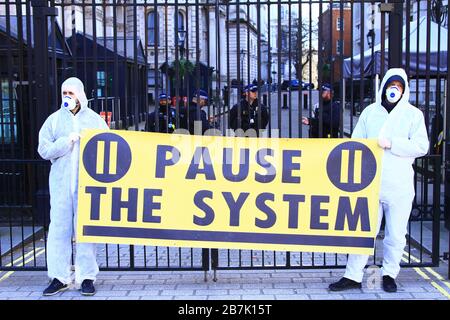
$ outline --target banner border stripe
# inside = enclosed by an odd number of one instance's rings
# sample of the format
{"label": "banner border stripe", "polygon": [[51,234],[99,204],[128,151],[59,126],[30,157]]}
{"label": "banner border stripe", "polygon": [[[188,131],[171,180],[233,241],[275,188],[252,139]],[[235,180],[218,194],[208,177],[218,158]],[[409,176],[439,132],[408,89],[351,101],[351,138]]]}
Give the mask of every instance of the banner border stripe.
{"label": "banner border stripe", "polygon": [[[338,236],[308,235],[281,234],[263,233],[237,232],[210,231],[202,230],[185,230],[159,229],[124,227],[96,226],[83,226],[83,236],[111,237],[116,238],[136,238],[147,239],[170,240],[200,241],[209,242],[251,243],[271,244],[300,245],[335,246],[341,247],[364,248],[368,248],[372,249],[374,246],[374,239],[370,237]],[[359,246],[354,244],[359,242]]]}

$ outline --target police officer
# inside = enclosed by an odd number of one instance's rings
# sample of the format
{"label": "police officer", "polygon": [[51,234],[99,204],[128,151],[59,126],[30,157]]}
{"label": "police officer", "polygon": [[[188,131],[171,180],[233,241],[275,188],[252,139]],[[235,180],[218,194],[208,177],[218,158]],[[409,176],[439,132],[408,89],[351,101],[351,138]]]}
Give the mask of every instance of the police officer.
{"label": "police officer", "polygon": [[244,88],[243,97],[240,102],[240,124],[239,121],[239,107],[236,103],[230,111],[230,129],[236,130],[239,128],[245,131],[249,129],[254,129],[259,134],[259,129],[265,129],[269,121],[269,117],[267,107],[260,103],[259,104],[261,116],[261,123],[259,123],[258,108],[258,86],[254,84],[249,84]]}
{"label": "police officer", "polygon": [[185,129],[189,130],[190,134],[204,134],[210,127],[206,112],[202,109],[207,106],[209,101],[208,94],[204,89],[200,89],[193,92],[191,101],[187,108],[182,107],[180,114],[180,126]]}
{"label": "police officer", "polygon": [[[323,125],[323,133],[322,137],[327,138],[339,138],[340,113],[340,104],[336,101],[332,101],[333,93],[332,88],[330,84],[324,84],[322,87],[322,93],[323,109],[322,113]],[[309,136],[313,138],[319,138],[319,108],[317,107],[314,111],[314,117],[312,118],[302,117],[302,123],[306,125],[310,125]]]}
{"label": "police officer", "polygon": [[[170,96],[164,92],[159,95],[159,109],[148,114],[146,125],[146,131],[155,132],[167,133],[171,133],[175,130],[176,118],[176,109],[170,106]],[[156,122],[159,121],[159,126],[157,131]]]}

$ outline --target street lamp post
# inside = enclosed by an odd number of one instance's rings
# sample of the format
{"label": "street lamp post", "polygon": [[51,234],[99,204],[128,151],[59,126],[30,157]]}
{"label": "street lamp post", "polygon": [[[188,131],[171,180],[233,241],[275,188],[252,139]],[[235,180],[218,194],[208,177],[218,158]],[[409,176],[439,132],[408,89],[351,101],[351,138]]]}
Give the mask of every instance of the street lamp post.
{"label": "street lamp post", "polygon": [[[184,53],[185,49],[184,46],[186,35],[186,31],[182,29],[179,29],[177,34],[178,38],[178,45],[180,52],[180,59],[181,61],[184,57]],[[182,85],[182,94],[184,97],[185,80],[186,76],[185,74],[186,70],[184,70],[183,73],[181,81]],[[185,102],[183,96],[183,103]],[[181,68],[181,63],[179,63],[180,65]],[[182,67],[185,68],[185,67],[186,66]]]}
{"label": "street lamp post", "polygon": [[181,59],[183,59],[184,55],[185,48],[184,47],[185,40],[186,36],[186,31],[184,30],[179,30],[178,33],[178,45],[180,49]]}
{"label": "street lamp post", "polygon": [[244,73],[243,69],[244,59],[245,61],[246,50],[242,49],[241,48],[240,53],[241,70],[241,80],[242,78],[241,83],[242,81],[241,85],[243,86],[243,82],[244,76],[243,71]]}
{"label": "street lamp post", "polygon": [[[375,33],[374,29],[370,29],[367,34],[366,36],[368,45],[371,50],[371,55],[372,59],[374,59],[374,55],[375,39]],[[375,100],[375,96],[376,94],[375,90],[376,84],[374,84],[374,87],[375,88],[371,88],[371,96],[372,100]],[[377,72],[376,68],[372,74],[372,83],[374,83],[373,74],[373,73],[377,73]]]}
{"label": "street lamp post", "polygon": [[275,85],[275,90],[272,91],[276,91],[278,90],[277,85],[277,81],[274,85],[273,83],[275,79],[277,73],[278,72],[274,70],[273,72],[272,70],[273,77],[272,75],[271,82],[271,87]]}
{"label": "street lamp post", "polygon": [[367,36],[366,34],[367,41],[369,48],[373,48],[374,46],[375,37],[375,33],[373,29],[372,29],[368,31]]}

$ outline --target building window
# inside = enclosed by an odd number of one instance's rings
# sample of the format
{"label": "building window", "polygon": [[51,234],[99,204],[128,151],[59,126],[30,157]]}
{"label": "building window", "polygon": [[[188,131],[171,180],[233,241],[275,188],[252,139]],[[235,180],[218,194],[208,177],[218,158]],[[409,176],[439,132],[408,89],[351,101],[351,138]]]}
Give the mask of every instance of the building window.
{"label": "building window", "polygon": [[12,90],[12,95],[10,98],[9,81],[6,79],[0,79],[1,87],[1,107],[2,109],[0,115],[0,135],[4,143],[12,143],[13,141],[17,141],[17,118],[16,109],[17,97],[14,87]]}
{"label": "building window", "polygon": [[147,14],[147,46],[154,46],[158,41],[158,32],[155,31],[158,29],[158,21],[157,17],[159,17],[160,16],[153,11],[152,11]]}
{"label": "building window", "polygon": [[178,29],[179,31],[183,31],[185,30],[184,19],[183,13],[180,10],[178,13]]}
{"label": "building window", "polygon": [[153,87],[155,87],[156,81],[155,71],[154,69],[150,69],[149,71],[148,69],[148,86]]}
{"label": "building window", "polygon": [[[156,72],[158,72],[154,69],[149,69],[147,73],[147,83],[148,87],[156,87]],[[159,88],[163,88],[163,79],[161,74],[159,72],[158,77]]]}
{"label": "building window", "polygon": [[104,71],[97,71],[97,97],[103,97],[103,93],[106,83],[106,75]]}
{"label": "building window", "polygon": [[[337,23],[336,27],[337,31],[344,30],[344,20],[340,17],[337,18]],[[359,30],[359,25],[357,27]]]}
{"label": "building window", "polygon": [[337,40],[336,43],[336,54],[342,54],[343,52],[343,41],[341,40]]}
{"label": "building window", "polygon": [[[205,42],[206,44],[208,40],[208,34],[209,20],[209,14],[207,9],[206,8],[202,10],[203,19],[204,23],[203,36],[203,38]],[[206,54],[206,50],[204,50],[205,52]]]}

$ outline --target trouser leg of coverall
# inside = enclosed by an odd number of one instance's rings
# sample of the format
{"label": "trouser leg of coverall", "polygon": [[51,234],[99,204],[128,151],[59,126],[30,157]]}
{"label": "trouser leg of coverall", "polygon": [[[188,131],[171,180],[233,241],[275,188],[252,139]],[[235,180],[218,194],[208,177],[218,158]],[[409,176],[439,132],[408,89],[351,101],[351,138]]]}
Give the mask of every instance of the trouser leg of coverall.
{"label": "trouser leg of coverall", "polygon": [[[382,275],[388,275],[393,278],[396,278],[400,270],[400,263],[406,241],[407,226],[412,206],[412,197],[408,195],[394,200],[380,203],[379,210],[379,217],[377,231],[377,235],[381,225],[382,216],[384,210],[385,222],[385,236],[383,242],[383,260]],[[369,255],[349,255],[346,270],[344,277],[361,283],[364,273],[364,268],[367,263]]]}
{"label": "trouser leg of coverall", "polygon": [[405,196],[389,203],[388,207],[385,213],[386,226],[385,227],[385,236],[383,242],[383,259],[382,276],[387,275],[395,279],[400,271],[400,264],[406,243],[407,227],[412,206],[412,202],[413,198],[410,196]]}
{"label": "trouser leg of coverall", "polygon": [[60,194],[57,200],[52,199],[50,214],[50,222],[47,243],[47,258],[48,276],[52,279],[56,278],[64,284],[69,284],[71,281],[71,272],[72,236],[73,215],[72,212],[72,199],[70,195],[62,199]]}
{"label": "trouser leg of coverall", "polygon": [[[344,277],[360,283],[362,280],[364,273],[364,267],[366,266],[369,256],[370,255],[349,254],[345,272]],[[379,232],[383,215],[383,208],[385,205],[381,202],[379,203],[378,218],[376,234],[380,233]]]}
{"label": "trouser leg of coverall", "polygon": [[[75,268],[75,281],[77,284],[81,284],[83,280],[88,279],[96,281],[96,276],[99,271],[98,265],[96,259],[96,244],[90,243],[78,243],[77,241],[76,245]],[[74,225],[74,231],[76,234],[77,212],[77,201],[74,201],[74,210],[75,214]],[[77,193],[74,195],[77,196]]]}

